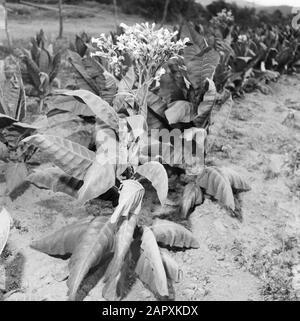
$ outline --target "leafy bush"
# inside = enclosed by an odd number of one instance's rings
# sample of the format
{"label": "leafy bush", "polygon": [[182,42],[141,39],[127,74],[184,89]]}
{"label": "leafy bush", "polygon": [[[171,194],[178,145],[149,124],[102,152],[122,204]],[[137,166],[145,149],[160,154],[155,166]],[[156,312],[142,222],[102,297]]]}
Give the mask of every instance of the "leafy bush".
{"label": "leafy bush", "polygon": [[1,76],[0,87],[0,160],[4,161],[7,165],[5,175],[8,193],[11,193],[24,182],[27,175],[27,171],[25,163],[32,155],[35,149],[24,147],[20,140],[32,134],[37,128],[34,124],[30,125],[22,122],[26,116],[26,103],[25,90],[23,84],[19,65],[12,55],[3,60],[0,63],[1,68],[0,73]]}
{"label": "leafy bush", "polygon": [[15,54],[21,59],[21,67],[22,77],[24,82],[29,85],[27,88],[27,94],[33,96],[44,97],[50,93],[52,86],[59,87],[59,82],[56,77],[58,73],[60,67],[61,55],[60,53],[53,54],[53,49],[51,45],[46,48],[46,42],[42,28],[39,33],[35,36],[37,37],[31,39],[31,50],[29,51],[22,49],[15,50]]}

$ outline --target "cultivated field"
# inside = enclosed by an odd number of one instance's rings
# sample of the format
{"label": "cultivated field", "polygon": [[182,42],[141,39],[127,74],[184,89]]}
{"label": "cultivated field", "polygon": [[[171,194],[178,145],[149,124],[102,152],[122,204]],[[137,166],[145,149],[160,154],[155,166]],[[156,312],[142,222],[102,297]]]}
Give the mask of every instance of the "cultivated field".
{"label": "cultivated field", "polygon": [[[299,34],[275,29],[249,30],[243,34],[231,28],[232,38],[200,32],[190,24],[185,25],[182,35],[190,38],[189,42],[178,38],[169,31],[163,34],[145,25],[137,30],[126,27],[123,34],[115,33],[113,39],[100,37],[97,44],[98,52],[93,51],[90,38],[116,29],[112,7],[90,3],[78,6],[65,5],[64,38],[57,40],[58,22],[52,10],[41,10],[23,5],[9,4],[9,29],[15,50],[10,57],[2,48],[0,114],[0,245],[0,300],[8,301],[75,300],[97,301],[107,300],[243,300],[298,300],[300,296],[300,210],[300,77],[297,60],[300,56]],[[178,138],[184,145],[190,136],[199,154],[191,160],[180,155],[181,162],[164,161],[164,144],[155,137],[150,143],[143,140],[153,128],[181,131]],[[115,142],[127,151],[125,166],[109,147]],[[143,22],[144,18],[119,14],[119,20],[129,26]],[[154,155],[148,149],[155,144],[161,144],[160,152]],[[30,45],[30,39],[42,28],[43,32]],[[2,33],[0,40],[5,47],[6,36]],[[82,35],[79,41],[74,43],[75,35]],[[140,40],[134,45],[133,34]],[[174,151],[175,142],[168,140]],[[279,40],[283,33],[287,42]],[[232,17],[227,14],[226,24]],[[159,229],[161,223],[166,229]]]}

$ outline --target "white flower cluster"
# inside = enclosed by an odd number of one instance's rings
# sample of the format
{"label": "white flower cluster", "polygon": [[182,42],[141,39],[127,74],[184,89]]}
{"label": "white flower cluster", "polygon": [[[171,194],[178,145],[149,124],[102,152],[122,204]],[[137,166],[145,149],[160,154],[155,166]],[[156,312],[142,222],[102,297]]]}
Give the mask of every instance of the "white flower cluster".
{"label": "white flower cluster", "polygon": [[188,37],[182,40],[174,41],[177,31],[171,32],[166,28],[157,29],[155,24],[143,23],[130,26],[123,24],[120,25],[124,32],[120,35],[116,37],[116,43],[114,44],[111,36],[106,36],[102,33],[99,38],[93,38],[92,42],[96,44],[98,49],[99,49],[95,54],[107,59],[110,65],[121,63],[124,59],[124,55],[129,55],[134,62],[136,68],[139,81],[144,82],[154,77],[157,70],[170,58],[179,54],[189,40]]}
{"label": "white flower cluster", "polygon": [[159,62],[167,57],[171,57],[172,55],[177,54],[184,48],[189,39],[180,40],[176,42],[173,40],[177,33],[177,31],[171,32],[166,28],[155,29],[155,24],[143,23],[141,24],[137,24],[133,26],[128,26],[122,23],[121,26],[125,32],[118,37],[117,46],[120,51],[124,50],[131,54],[134,58],[140,61],[148,62],[150,57],[151,60]]}
{"label": "white flower cluster", "polygon": [[221,12],[217,13],[217,16],[213,17],[210,22],[214,25],[218,27],[225,27],[231,25],[234,21],[234,17],[231,10],[229,10],[223,9]]}
{"label": "white flower cluster", "polygon": [[247,35],[239,35],[238,38],[238,42],[245,43],[248,41]]}
{"label": "white flower cluster", "polygon": [[110,35],[107,36],[103,33],[97,38],[92,37],[91,42],[95,44],[96,44],[98,50],[94,53],[92,53],[92,55],[96,55],[104,58],[108,61],[110,65],[113,65],[119,63],[124,60],[124,57],[117,52],[117,47],[113,42],[112,36]]}

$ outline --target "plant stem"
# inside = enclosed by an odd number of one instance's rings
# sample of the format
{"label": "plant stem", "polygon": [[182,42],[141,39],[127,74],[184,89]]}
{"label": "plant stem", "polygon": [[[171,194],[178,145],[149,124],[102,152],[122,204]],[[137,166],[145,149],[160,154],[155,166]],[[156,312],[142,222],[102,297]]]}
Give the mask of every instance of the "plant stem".
{"label": "plant stem", "polygon": [[62,6],[62,0],[59,0],[58,4],[59,8],[59,38],[62,38],[63,34],[63,21]]}
{"label": "plant stem", "polygon": [[113,0],[114,11],[114,15],[116,30],[117,30],[119,24],[118,23],[118,15],[117,4],[117,0]]}
{"label": "plant stem", "polygon": [[5,10],[5,29],[8,45],[9,50],[11,50],[12,46],[10,37],[8,29],[8,20],[7,15],[6,4],[6,0],[4,0],[3,5],[3,6]]}

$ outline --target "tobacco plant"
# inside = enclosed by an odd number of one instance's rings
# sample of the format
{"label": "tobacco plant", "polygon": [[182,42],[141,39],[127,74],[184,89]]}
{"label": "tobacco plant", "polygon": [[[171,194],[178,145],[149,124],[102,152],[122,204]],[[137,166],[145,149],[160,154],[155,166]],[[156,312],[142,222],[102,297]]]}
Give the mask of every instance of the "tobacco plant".
{"label": "tobacco plant", "polygon": [[35,148],[27,148],[21,143],[22,139],[32,134],[37,128],[37,124],[29,124],[22,122],[26,117],[26,99],[24,87],[20,71],[19,65],[12,55],[1,61],[0,62],[1,69],[0,72],[0,142],[0,160],[6,163],[5,175],[8,193],[11,193],[26,180],[27,170],[25,163],[31,158]]}
{"label": "tobacco plant", "polygon": [[81,145],[59,137],[39,134],[26,138],[24,142],[38,146],[60,169],[51,168],[41,171],[36,171],[27,178],[33,183],[41,187],[51,188],[55,191],[65,192],[77,198],[81,204],[104,194],[113,188],[118,196],[118,204],[111,216],[108,220],[100,216],[92,220],[85,219],[46,238],[36,242],[32,246],[37,249],[52,255],[61,255],[72,254],[69,264],[69,270],[70,274],[68,280],[69,298],[74,299],[82,281],[91,268],[105,263],[109,254],[113,252],[111,261],[105,269],[103,296],[108,299],[118,299],[124,297],[124,282],[127,278],[127,270],[129,261],[135,266],[134,271],[143,282],[159,297],[169,297],[168,279],[178,281],[180,274],[178,266],[166,253],[159,250],[158,243],[166,246],[183,248],[198,247],[197,242],[189,231],[176,223],[165,221],[155,221],[151,228],[139,224],[139,214],[144,193],[144,189],[139,181],[144,177],[150,181],[155,189],[162,204],[166,201],[168,189],[168,179],[166,171],[160,163],[152,161],[139,165],[140,136],[145,132],[146,124],[141,114],[122,118],[101,98],[87,91],[64,91],[64,94],[78,96],[96,116],[95,133],[96,153]]}
{"label": "tobacco plant", "polygon": [[30,51],[23,49],[16,49],[15,54],[21,59],[21,69],[23,81],[27,85],[26,90],[27,95],[32,96],[40,97],[40,110],[42,110],[45,97],[50,94],[53,87],[57,88],[60,87],[60,81],[56,78],[60,69],[61,57],[61,52],[54,54],[52,45],[47,46],[43,30],[40,30],[36,37],[31,39],[31,47]]}

